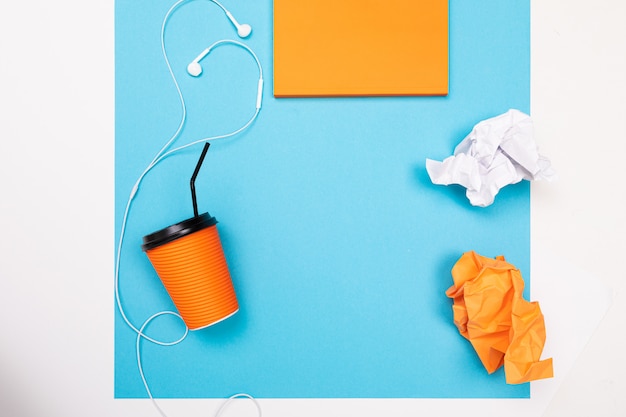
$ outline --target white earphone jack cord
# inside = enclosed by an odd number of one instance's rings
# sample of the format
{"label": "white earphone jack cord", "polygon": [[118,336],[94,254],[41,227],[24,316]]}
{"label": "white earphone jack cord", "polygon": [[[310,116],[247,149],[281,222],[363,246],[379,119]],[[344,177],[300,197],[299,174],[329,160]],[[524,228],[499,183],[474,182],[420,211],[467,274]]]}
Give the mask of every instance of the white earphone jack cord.
{"label": "white earphone jack cord", "polygon": [[[255,112],[243,126],[229,133],[196,140],[173,149],[168,150],[180,135],[186,121],[187,113],[184,97],[170,63],[165,46],[165,30],[167,22],[174,11],[183,4],[192,0],[180,0],[168,10],[163,20],[161,28],[161,46],[162,54],[178,95],[182,112],[181,119],[175,132],[157,153],[135,183],[128,198],[125,208],[118,242],[115,266],[115,296],[118,309],[125,324],[137,334],[136,343],[136,351],[137,363],[142,381],[149,397],[162,417],[168,417],[155,401],[150,390],[144,373],[141,359],[140,346],[141,338],[161,346],[172,346],[182,342],[187,337],[189,330],[185,324],[184,334],[179,338],[171,342],[163,341],[148,336],[144,332],[147,326],[155,319],[161,316],[168,315],[174,316],[182,321],[182,317],[174,311],[162,311],[154,314],[145,321],[140,328],[135,327],[127,316],[122,304],[119,286],[121,256],[128,218],[133,201],[145,176],[162,160],[184,149],[201,143],[223,139],[235,136],[248,129],[258,116],[261,106],[263,83],[263,73],[261,64],[256,54],[246,45],[238,41],[225,39],[217,41],[207,49],[203,56],[193,62],[199,62],[213,48],[220,45],[231,44],[244,48],[254,58],[259,70],[259,78]],[[244,37],[248,36],[251,30],[249,25],[240,25],[223,5],[215,0],[208,0],[221,8],[236,28],[240,36]],[[237,394],[228,398],[217,412],[216,417],[220,415],[228,403],[237,398],[247,398],[253,401],[260,417],[261,409],[257,401],[248,394]]]}

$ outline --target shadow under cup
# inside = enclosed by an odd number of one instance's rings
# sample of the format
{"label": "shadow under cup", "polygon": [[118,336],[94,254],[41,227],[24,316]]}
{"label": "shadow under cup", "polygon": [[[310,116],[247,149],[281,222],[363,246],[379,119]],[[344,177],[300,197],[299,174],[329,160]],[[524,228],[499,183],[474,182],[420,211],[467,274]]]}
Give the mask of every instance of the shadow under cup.
{"label": "shadow under cup", "polygon": [[207,213],[199,215],[145,236],[142,247],[185,323],[190,330],[198,330],[215,324],[235,314],[239,307],[217,229],[217,221]]}

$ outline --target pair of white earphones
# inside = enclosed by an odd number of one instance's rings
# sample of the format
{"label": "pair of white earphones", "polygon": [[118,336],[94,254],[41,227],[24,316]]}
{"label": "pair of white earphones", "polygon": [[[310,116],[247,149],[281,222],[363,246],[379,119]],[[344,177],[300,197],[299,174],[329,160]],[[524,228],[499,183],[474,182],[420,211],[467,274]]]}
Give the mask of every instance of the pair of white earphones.
{"label": "pair of white earphones", "polygon": [[[188,74],[194,77],[199,77],[202,73],[202,67],[199,62],[206,57],[214,47],[224,43],[236,44],[248,50],[255,59],[261,75],[259,79],[257,90],[257,108],[260,108],[262,97],[263,84],[262,69],[258,58],[251,49],[244,44],[240,42],[229,40],[223,40],[215,43],[201,52],[187,67]],[[215,0],[209,0],[222,9],[228,19],[235,28],[237,33],[240,38],[246,38],[252,33],[252,27],[248,24],[243,24],[239,23],[229,10],[224,7],[221,3]],[[181,0],[172,7],[166,16],[164,23],[167,18],[178,6],[188,0]]]}
{"label": "pair of white earphones", "polygon": [[[222,4],[217,1],[213,0],[208,0],[214,3],[223,10],[226,16],[235,28],[239,37],[242,38],[246,38],[250,35],[252,31],[252,27],[248,24],[240,24],[232,14],[229,10],[226,9]],[[202,68],[199,63],[210,51],[210,48],[207,48],[197,57],[188,65],[187,70],[189,74],[195,77],[199,76],[202,72]],[[176,4],[172,9],[176,8]]]}
{"label": "pair of white earphones", "polygon": [[[243,48],[255,59],[259,72],[255,112],[247,122],[237,129],[227,133],[197,140],[191,142],[172,149],[168,149],[180,135],[186,120],[187,113],[184,98],[169,61],[166,50],[164,37],[166,24],[170,16],[179,6],[193,0],[180,0],[168,10],[163,20],[161,30],[161,47],[163,56],[178,94],[182,110],[182,115],[177,130],[164,145],[141,174],[130,192],[123,217],[118,244],[115,269],[115,296],[119,312],[127,326],[136,333],[136,357],[140,375],[147,393],[161,416],[167,417],[154,399],[150,390],[143,371],[140,350],[140,341],[144,339],[161,346],[171,346],[182,342],[188,334],[188,329],[185,325],[184,334],[178,339],[174,341],[164,341],[153,338],[145,334],[145,329],[153,320],[166,315],[178,317],[182,322],[182,317],[174,311],[162,311],[154,314],[145,321],[142,326],[135,326],[126,315],[121,299],[119,290],[120,262],[126,227],[132,203],[145,176],[162,160],[179,151],[197,144],[235,136],[248,128],[258,116],[261,106],[263,87],[263,72],[261,64],[256,54],[245,44],[236,40],[223,39],[216,42],[204,50],[188,65],[187,70],[190,75],[196,77],[202,74],[200,62],[214,47],[225,44],[232,44]],[[207,0],[219,6],[237,31],[238,37],[247,38],[252,32],[251,26],[247,24],[240,24],[228,10],[218,0]],[[254,398],[244,393],[231,396],[218,410],[215,416],[220,416],[227,405],[235,398],[247,398],[253,401],[259,416],[261,416],[260,406]]]}

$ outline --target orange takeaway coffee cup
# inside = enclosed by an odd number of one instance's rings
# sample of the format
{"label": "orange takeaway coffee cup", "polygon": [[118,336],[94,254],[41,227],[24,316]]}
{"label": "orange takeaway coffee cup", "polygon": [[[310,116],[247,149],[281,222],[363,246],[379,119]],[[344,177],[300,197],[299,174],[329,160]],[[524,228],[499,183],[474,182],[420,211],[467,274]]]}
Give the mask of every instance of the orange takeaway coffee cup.
{"label": "orange takeaway coffee cup", "polygon": [[142,246],[187,327],[191,330],[198,330],[220,322],[235,314],[239,307],[216,225],[217,220],[208,213],[198,214],[197,202],[195,190],[195,180],[210,145],[206,142],[190,181],[194,217],[175,224],[143,237]]}

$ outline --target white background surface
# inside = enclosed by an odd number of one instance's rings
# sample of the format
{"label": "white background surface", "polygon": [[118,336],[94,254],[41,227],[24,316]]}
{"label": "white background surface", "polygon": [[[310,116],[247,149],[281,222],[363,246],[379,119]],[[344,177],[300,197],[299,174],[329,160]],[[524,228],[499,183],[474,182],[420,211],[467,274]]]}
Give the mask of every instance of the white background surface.
{"label": "white background surface", "polygon": [[[157,416],[149,401],[113,400],[113,268],[114,68],[114,2],[40,1],[6,3],[0,15],[0,231],[0,416]],[[541,152],[550,158],[559,175],[558,182],[532,184],[532,265],[533,287],[557,274],[565,284],[576,273],[578,291],[609,288],[614,296],[612,305],[569,371],[561,376],[546,406],[525,409],[512,401],[486,401],[471,406],[468,415],[482,415],[609,416],[626,416],[626,374],[624,322],[626,315],[626,271],[622,263],[626,253],[626,180],[624,160],[626,156],[626,3],[619,0],[571,1],[532,1],[531,111]],[[264,416],[311,415],[458,415],[460,411],[436,401],[309,401],[262,401]],[[211,415],[221,401],[164,401],[164,407],[170,416]],[[556,359],[576,352],[550,352]],[[253,416],[254,408],[244,403],[239,406]],[[533,383],[533,396],[543,385]],[[578,308],[584,312],[587,306],[583,301]],[[576,321],[566,324],[577,329]]]}

